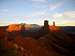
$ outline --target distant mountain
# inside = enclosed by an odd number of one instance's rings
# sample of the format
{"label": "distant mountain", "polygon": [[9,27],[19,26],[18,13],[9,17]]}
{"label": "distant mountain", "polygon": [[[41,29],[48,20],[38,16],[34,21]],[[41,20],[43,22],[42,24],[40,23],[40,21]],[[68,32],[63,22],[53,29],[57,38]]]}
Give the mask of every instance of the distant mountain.
{"label": "distant mountain", "polygon": [[41,27],[42,26],[40,26],[36,24],[31,24],[31,27],[30,31],[35,31],[33,32],[38,31],[39,31]]}
{"label": "distant mountain", "polygon": [[29,24],[33,27],[31,28],[37,28],[42,27],[36,24]]}
{"label": "distant mountain", "polygon": [[59,30],[66,32],[66,33],[75,34],[75,26],[63,26],[59,28],[61,29]]}

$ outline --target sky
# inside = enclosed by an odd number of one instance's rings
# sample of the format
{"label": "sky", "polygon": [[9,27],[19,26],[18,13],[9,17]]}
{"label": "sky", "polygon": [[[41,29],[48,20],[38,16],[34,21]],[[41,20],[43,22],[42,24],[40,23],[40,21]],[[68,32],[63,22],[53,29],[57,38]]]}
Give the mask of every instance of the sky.
{"label": "sky", "polygon": [[57,26],[75,26],[75,0],[0,0],[0,26],[3,26],[11,24],[20,23],[34,24],[43,25],[44,20],[48,20],[50,25],[52,25],[52,22],[55,21]]}

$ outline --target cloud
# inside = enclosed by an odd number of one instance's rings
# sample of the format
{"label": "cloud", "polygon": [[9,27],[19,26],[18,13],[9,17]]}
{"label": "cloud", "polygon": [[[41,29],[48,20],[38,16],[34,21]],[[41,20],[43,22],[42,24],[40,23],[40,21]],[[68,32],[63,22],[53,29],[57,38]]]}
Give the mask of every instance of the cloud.
{"label": "cloud", "polygon": [[32,17],[30,16],[13,16],[14,19],[22,18],[25,19],[30,19]]}
{"label": "cloud", "polygon": [[43,8],[48,7],[48,0],[32,0],[32,4],[34,8]]}
{"label": "cloud", "polygon": [[62,13],[55,13],[52,15],[50,16],[55,19],[56,23],[59,25],[70,25],[68,26],[73,25],[71,24],[75,25],[75,24],[73,24],[75,22],[75,11],[65,11]]}
{"label": "cloud", "polygon": [[70,19],[74,19],[75,17],[75,11],[65,11],[62,13],[55,13],[51,16],[55,18],[59,18]]}
{"label": "cloud", "polygon": [[30,16],[22,16],[26,19],[30,19],[32,17]]}
{"label": "cloud", "polygon": [[7,9],[0,9],[0,16],[2,16],[6,14],[9,10]]}
{"label": "cloud", "polygon": [[44,21],[43,20],[50,18],[50,15],[47,10],[43,10],[41,11],[37,11],[32,13],[31,17]]}
{"label": "cloud", "polygon": [[36,11],[32,13],[32,16],[41,16],[46,14],[46,10],[41,10],[43,11]]}
{"label": "cloud", "polygon": [[39,9],[39,10],[43,9],[52,11],[59,8],[65,4],[63,2],[59,2],[55,3],[48,2],[48,0],[41,0],[43,1],[39,0],[34,0],[37,2],[33,2],[33,9]]}
{"label": "cloud", "polygon": [[46,0],[32,0],[32,2],[43,2],[41,3],[45,2],[44,3],[48,1]]}
{"label": "cloud", "polygon": [[75,11],[67,11],[63,13],[63,16],[66,18],[74,18],[75,20]]}
{"label": "cloud", "polygon": [[0,14],[3,13],[5,13],[9,11],[8,9],[0,9]]}
{"label": "cloud", "polygon": [[75,22],[65,22],[64,25],[71,26],[75,26]]}
{"label": "cloud", "polygon": [[24,2],[28,2],[39,3],[45,3],[49,0],[15,0],[17,1]]}
{"label": "cloud", "polygon": [[62,6],[64,4],[61,2],[54,4],[49,4],[48,7],[50,10],[53,10],[58,8]]}
{"label": "cloud", "polygon": [[55,14],[50,17],[54,18],[58,18],[63,16],[63,14],[59,13],[53,13]]}
{"label": "cloud", "polygon": [[4,12],[8,12],[10,10],[6,9],[3,9],[0,11]]}

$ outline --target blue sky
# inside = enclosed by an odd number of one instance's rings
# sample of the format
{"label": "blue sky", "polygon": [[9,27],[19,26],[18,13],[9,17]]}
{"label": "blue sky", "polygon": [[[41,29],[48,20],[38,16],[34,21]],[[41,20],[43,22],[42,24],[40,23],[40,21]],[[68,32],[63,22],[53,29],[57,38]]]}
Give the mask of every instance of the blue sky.
{"label": "blue sky", "polygon": [[73,26],[74,25],[75,27],[75,0],[0,0],[0,25],[6,25],[16,23],[21,23],[36,24],[43,25],[43,21],[46,19],[49,20],[50,24],[49,22],[50,26],[54,20],[56,23],[56,25],[60,25],[67,26],[65,25]]}

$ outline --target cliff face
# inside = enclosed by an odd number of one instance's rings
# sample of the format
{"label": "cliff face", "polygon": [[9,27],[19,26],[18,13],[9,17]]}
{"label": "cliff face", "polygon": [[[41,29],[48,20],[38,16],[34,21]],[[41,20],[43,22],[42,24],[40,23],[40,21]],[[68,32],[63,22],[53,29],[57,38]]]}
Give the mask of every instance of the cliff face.
{"label": "cliff face", "polygon": [[25,24],[24,25],[20,24],[12,24],[8,26],[7,30],[8,32],[17,31],[23,30],[27,30],[31,28],[31,25]]}
{"label": "cliff face", "polygon": [[14,31],[19,31],[21,28],[21,26],[14,24],[10,25],[9,25],[7,29],[7,31],[11,32]]}

